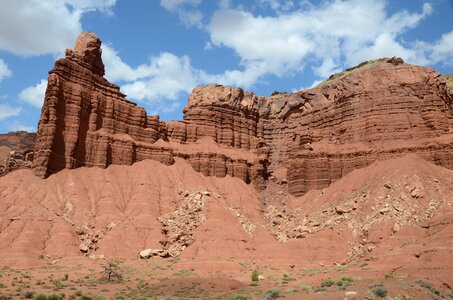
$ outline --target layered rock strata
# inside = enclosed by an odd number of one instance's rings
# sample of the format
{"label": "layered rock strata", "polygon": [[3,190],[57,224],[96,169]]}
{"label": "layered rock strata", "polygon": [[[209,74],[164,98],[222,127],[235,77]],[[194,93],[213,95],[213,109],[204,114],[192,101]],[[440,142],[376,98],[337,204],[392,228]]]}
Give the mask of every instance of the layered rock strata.
{"label": "layered rock strata", "polygon": [[[256,134],[258,111],[252,106],[258,101],[256,96],[238,89],[224,87],[219,91],[220,86],[214,85],[199,89],[198,93],[193,95],[186,114],[186,122],[161,122],[158,116],[148,116],[144,109],[127,100],[116,85],[109,83],[104,77],[104,66],[101,59],[101,41],[92,33],[82,33],[77,40],[73,50],[66,50],[66,57],[57,61],[54,68],[50,71],[44,104],[39,122],[36,146],[35,173],[42,178],[66,168],[70,169],[85,166],[96,166],[104,168],[111,164],[123,164],[130,165],[137,161],[152,159],[168,165],[174,164],[174,157],[181,157],[188,160],[194,169],[206,175],[219,176],[229,175],[241,178],[248,183],[255,180],[259,186],[262,181],[259,177],[264,174],[267,162],[266,151],[253,151],[260,144]],[[188,143],[196,143],[201,137],[210,137],[215,139],[219,146],[207,152],[202,144],[197,147],[183,147]],[[239,148],[241,150],[230,154],[222,146]],[[224,99],[222,103],[214,103],[216,99]],[[210,91],[216,91],[214,97]]]}
{"label": "layered rock strata", "polygon": [[148,116],[143,108],[126,99],[117,86],[103,78],[104,68],[101,58],[100,40],[92,33],[81,33],[73,50],[67,50],[65,58],[58,60],[50,74],[39,126],[35,154],[35,173],[43,178],[65,168],[92,166],[106,167],[112,164],[129,164],[146,159],[153,159],[168,165],[173,164],[176,157],[186,159],[195,170],[207,176],[235,176],[262,189],[266,187],[268,179],[279,173],[292,195],[300,196],[311,189],[323,188],[355,169],[366,166],[377,160],[398,157],[408,153],[415,153],[444,167],[453,168],[453,145],[452,96],[440,74],[431,69],[405,64],[401,59],[393,58],[366,62],[335,75],[317,87],[292,94],[278,93],[266,99],[240,89],[214,84],[195,88],[189,98],[182,121],[163,122],[156,116]]}

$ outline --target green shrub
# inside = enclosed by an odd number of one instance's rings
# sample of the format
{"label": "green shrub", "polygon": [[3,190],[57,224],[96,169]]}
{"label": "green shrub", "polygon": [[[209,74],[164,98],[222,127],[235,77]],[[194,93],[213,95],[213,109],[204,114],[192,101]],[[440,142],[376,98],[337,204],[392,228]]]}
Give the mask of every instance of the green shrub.
{"label": "green shrub", "polygon": [[41,293],[39,294],[34,298],[37,300],[48,300],[48,298],[46,294]]}
{"label": "green shrub", "polygon": [[259,281],[259,274],[260,276],[258,269],[254,269],[256,270],[253,270],[251,277],[251,280],[255,282]]}
{"label": "green shrub", "polygon": [[352,283],[354,281],[353,277],[349,276],[344,276],[346,277],[342,277],[341,280],[345,282]]}
{"label": "green shrub", "polygon": [[60,296],[62,295],[56,294],[51,294],[47,296],[47,299],[50,300],[60,300],[64,298]]}
{"label": "green shrub", "polygon": [[35,292],[33,291],[28,291],[24,293],[24,297],[27,299],[33,299],[35,294]]}
{"label": "green shrub", "polygon": [[344,281],[342,280],[337,280],[336,283],[336,285],[340,287],[344,285]]}
{"label": "green shrub", "polygon": [[275,289],[271,289],[267,291],[266,291],[264,295],[265,297],[265,299],[270,300],[278,298],[280,295],[280,294],[279,290]]}
{"label": "green shrub", "polygon": [[235,300],[252,300],[252,298],[246,296],[238,295],[235,297]]}
{"label": "green shrub", "polygon": [[60,280],[56,279],[52,281],[54,282],[53,283],[57,289],[59,289],[63,288],[63,285]]}
{"label": "green shrub", "polygon": [[286,282],[293,281],[294,279],[290,277],[285,273],[283,276],[282,280]]}
{"label": "green shrub", "polygon": [[372,291],[374,295],[381,298],[385,298],[386,297],[388,293],[384,286],[380,284],[373,286]]}
{"label": "green shrub", "polygon": [[328,279],[323,280],[320,285],[321,288],[328,287],[329,287],[335,284],[335,283],[332,279],[328,278]]}
{"label": "green shrub", "polygon": [[439,296],[440,295],[440,291],[433,286],[428,282],[420,280],[417,280],[416,283],[417,284],[420,286],[429,290],[434,294]]}
{"label": "green shrub", "polygon": [[394,277],[393,274],[385,274],[384,277],[386,279],[392,279]]}

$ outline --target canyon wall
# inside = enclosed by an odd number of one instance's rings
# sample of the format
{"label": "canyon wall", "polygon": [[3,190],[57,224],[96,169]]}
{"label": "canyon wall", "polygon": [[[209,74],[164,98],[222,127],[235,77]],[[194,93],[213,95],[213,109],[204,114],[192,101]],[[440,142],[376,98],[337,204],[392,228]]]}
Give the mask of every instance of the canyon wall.
{"label": "canyon wall", "polygon": [[81,33],[72,51],[67,49],[65,58],[58,60],[50,73],[37,136],[34,165],[35,173],[42,178],[64,169],[91,166],[107,167],[111,164],[130,164],[146,159],[152,159],[171,166],[177,157],[187,160],[195,170],[207,176],[223,177],[227,175],[238,177],[262,190],[277,172],[288,183],[288,193],[298,196],[310,190],[326,187],[354,169],[366,166],[377,160],[392,158],[409,153],[415,153],[442,166],[453,169],[453,142],[452,97],[439,73],[431,69],[406,64],[400,59],[395,58],[370,61],[335,75],[315,88],[291,94],[277,94],[266,99],[240,89],[214,84],[195,88],[189,98],[182,121],[163,122],[156,116],[148,116],[143,108],[126,99],[118,87],[104,79],[104,67],[101,57],[100,40],[92,33]]}

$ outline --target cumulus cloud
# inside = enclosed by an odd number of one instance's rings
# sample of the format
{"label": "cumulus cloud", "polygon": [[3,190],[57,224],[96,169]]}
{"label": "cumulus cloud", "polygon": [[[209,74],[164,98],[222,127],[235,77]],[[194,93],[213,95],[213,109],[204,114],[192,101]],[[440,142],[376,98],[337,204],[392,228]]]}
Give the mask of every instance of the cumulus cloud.
{"label": "cumulus cloud", "polygon": [[[130,66],[121,59],[116,51],[111,46],[103,46],[103,57],[106,67],[106,78],[111,81],[123,83],[121,87],[122,91],[127,94],[129,98],[153,105],[160,105],[164,99],[172,101],[178,101],[181,94],[190,92],[192,88],[198,84],[202,83],[202,76],[203,72],[192,67],[189,56],[177,56],[171,53],[164,52],[156,56],[151,56],[147,63],[142,64],[134,68]],[[174,104],[167,104],[166,109],[176,108]]]}
{"label": "cumulus cloud", "polygon": [[432,63],[440,63],[447,66],[453,66],[453,30],[449,32],[442,35],[441,38],[432,44],[422,43],[421,42],[420,47],[428,53],[427,55]]}
{"label": "cumulus cloud", "polygon": [[[261,16],[242,9],[220,9],[215,12],[207,28],[212,46],[232,48],[240,58],[243,70],[226,72],[226,76],[244,84],[256,82],[262,76],[268,74],[279,76],[285,76],[301,72],[307,63],[314,63],[313,72],[319,77],[325,77],[350,65],[365,60],[385,56],[399,55],[410,62],[422,64],[428,63],[423,53],[404,43],[400,38],[402,34],[415,27],[432,12],[432,6],[426,3],[421,7],[421,11],[412,13],[402,10],[391,15],[387,14],[386,1],[358,0],[342,1],[334,0],[315,6],[307,6],[306,9],[281,13],[276,16]],[[282,5],[288,1],[260,0],[276,9],[282,9]],[[442,43],[442,49],[448,50],[448,43]]]}
{"label": "cumulus cloud", "polygon": [[203,15],[200,10],[195,8],[201,4],[202,0],[160,0],[161,6],[168,10],[172,12],[177,13],[179,18],[183,24],[189,27],[195,27],[200,29],[203,28]]}
{"label": "cumulus cloud", "polygon": [[26,88],[19,93],[19,99],[37,108],[41,108],[43,104],[47,85],[47,80],[42,79],[40,82],[33,86],[29,87]]}
{"label": "cumulus cloud", "polygon": [[1,59],[0,60],[0,82],[4,79],[8,77],[12,74],[11,70],[10,70],[5,62]]}
{"label": "cumulus cloud", "polygon": [[4,104],[0,104],[0,121],[1,121],[7,118],[19,115],[22,109],[20,108],[22,107],[12,107],[8,105]]}
{"label": "cumulus cloud", "polygon": [[188,56],[179,57],[170,53],[165,52],[156,57],[152,57],[148,64],[139,66],[136,70],[140,79],[122,86],[122,90],[132,98],[142,101],[150,100],[154,99],[154,101],[163,99],[178,100],[178,96],[184,92],[189,92],[199,81],[198,71],[192,68],[190,60]]}
{"label": "cumulus cloud", "polygon": [[57,1],[51,0],[15,0],[13,1],[3,1],[0,13],[0,19],[2,23],[0,27],[0,50],[5,50],[12,53],[24,55],[36,55],[52,53],[61,53],[64,49],[72,47],[75,39],[82,30],[81,19],[84,13],[95,10],[109,12],[117,0],[61,0]]}

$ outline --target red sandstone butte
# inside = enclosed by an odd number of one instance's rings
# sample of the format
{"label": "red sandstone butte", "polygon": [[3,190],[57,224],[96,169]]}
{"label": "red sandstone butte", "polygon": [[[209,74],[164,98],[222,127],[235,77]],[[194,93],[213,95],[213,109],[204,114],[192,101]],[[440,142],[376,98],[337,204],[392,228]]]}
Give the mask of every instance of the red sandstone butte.
{"label": "red sandstone butte", "polygon": [[72,51],[67,49],[65,58],[58,60],[50,73],[37,136],[34,165],[35,175],[46,177],[61,170],[87,166],[129,165],[145,159],[152,159],[171,166],[177,157],[184,159],[197,171],[207,176],[223,177],[227,175],[237,177],[261,190],[265,188],[270,179],[278,178],[286,182],[289,194],[300,196],[313,189],[324,188],[355,169],[364,167],[378,160],[397,158],[409,153],[414,153],[441,166],[452,169],[453,145],[452,96],[438,73],[432,69],[407,64],[397,58],[380,59],[363,63],[336,75],[314,88],[291,94],[281,94],[265,98],[240,89],[215,84],[197,87],[193,91],[185,108],[183,121],[162,122],[158,116],[148,116],[144,109],[129,101],[116,85],[109,83],[104,77],[104,67],[101,57],[101,41],[92,33],[81,33]]}

